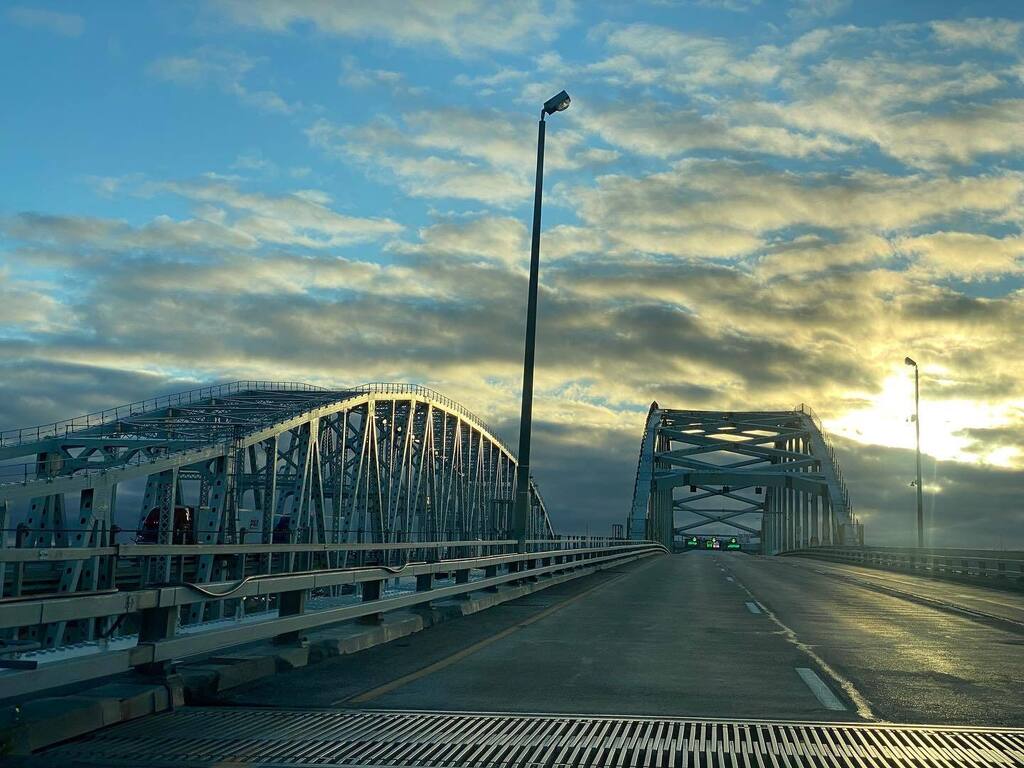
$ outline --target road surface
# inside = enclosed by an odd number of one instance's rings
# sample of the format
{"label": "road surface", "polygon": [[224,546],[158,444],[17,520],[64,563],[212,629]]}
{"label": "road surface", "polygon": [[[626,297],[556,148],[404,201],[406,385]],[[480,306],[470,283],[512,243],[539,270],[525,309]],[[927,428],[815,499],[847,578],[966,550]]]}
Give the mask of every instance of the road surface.
{"label": "road surface", "polygon": [[696,551],[649,559],[549,589],[364,652],[284,674],[229,692],[222,703],[254,706],[639,715],[1023,726],[1024,722],[1024,595],[811,560]]}

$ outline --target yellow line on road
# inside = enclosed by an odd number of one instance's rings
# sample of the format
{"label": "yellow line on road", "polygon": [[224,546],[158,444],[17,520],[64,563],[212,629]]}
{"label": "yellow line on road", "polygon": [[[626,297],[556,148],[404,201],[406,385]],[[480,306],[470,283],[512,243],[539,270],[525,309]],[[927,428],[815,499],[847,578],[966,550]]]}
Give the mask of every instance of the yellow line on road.
{"label": "yellow line on road", "polygon": [[350,698],[334,703],[348,702],[358,704],[365,703],[417,680],[454,664],[484,648],[509,636],[517,631],[543,619],[560,610],[578,601],[595,590],[612,584],[641,569],[636,569],[593,586],[561,602],[549,607],[529,618],[427,666],[417,671],[398,678],[390,682]]}

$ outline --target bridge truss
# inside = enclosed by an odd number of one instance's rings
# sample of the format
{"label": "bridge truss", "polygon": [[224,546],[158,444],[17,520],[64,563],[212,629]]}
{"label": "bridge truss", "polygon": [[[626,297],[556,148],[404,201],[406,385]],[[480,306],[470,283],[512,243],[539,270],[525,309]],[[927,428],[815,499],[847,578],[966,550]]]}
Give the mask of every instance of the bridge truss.
{"label": "bridge truss", "polygon": [[[154,545],[304,545],[286,556],[268,551],[259,559],[263,569],[342,568],[355,563],[346,544],[401,543],[510,539],[517,458],[477,416],[437,392],[410,384],[370,384],[343,390],[328,390],[305,384],[245,381],[199,389],[120,407],[53,424],[0,432],[0,547],[45,551],[50,562],[7,564],[0,557],[0,598],[50,591],[65,595],[111,588],[114,577],[101,557],[61,559],[60,551],[115,547],[133,534],[118,528],[139,525],[134,534]],[[139,584],[185,579],[196,584],[241,576],[210,552],[181,562],[171,555],[144,558],[147,573],[139,575]],[[47,623],[42,641],[51,647],[96,633],[96,624]],[[534,485],[526,538],[549,539],[554,533],[540,493]],[[418,556],[414,549],[389,548],[376,554],[377,561]],[[191,609],[191,622],[203,620],[202,604]]]}
{"label": "bridge truss", "polygon": [[[726,412],[665,409],[653,402],[649,412],[641,444],[634,494],[627,530],[630,539],[653,539],[671,548],[676,537],[715,523],[760,538],[763,553],[772,554],[810,547],[862,543],[862,529],[854,517],[851,502],[832,443],[814,412],[804,404],[791,411]],[[690,518],[683,525],[676,525],[677,512]],[[759,528],[748,522],[753,515],[761,518]]]}

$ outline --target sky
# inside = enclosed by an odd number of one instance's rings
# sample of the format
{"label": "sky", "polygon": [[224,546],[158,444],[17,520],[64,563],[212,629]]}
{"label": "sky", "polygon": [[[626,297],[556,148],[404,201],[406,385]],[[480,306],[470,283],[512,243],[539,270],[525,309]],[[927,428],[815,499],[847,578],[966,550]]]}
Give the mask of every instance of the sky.
{"label": "sky", "polygon": [[333,387],[372,381],[409,381],[437,388],[478,413],[513,444],[517,434],[537,119],[542,101],[565,88],[573,105],[548,119],[533,464],[557,530],[604,533],[626,517],[648,405],[717,410],[814,408],[832,431],[869,544],[910,544],[914,539],[913,379],[905,355],[920,362],[927,540],[934,546],[1024,548],[1024,6],[1010,1],[706,0],[599,2],[216,0],[65,3],[0,2],[0,269],[0,427],[27,426],[208,382],[251,378],[303,381]]}

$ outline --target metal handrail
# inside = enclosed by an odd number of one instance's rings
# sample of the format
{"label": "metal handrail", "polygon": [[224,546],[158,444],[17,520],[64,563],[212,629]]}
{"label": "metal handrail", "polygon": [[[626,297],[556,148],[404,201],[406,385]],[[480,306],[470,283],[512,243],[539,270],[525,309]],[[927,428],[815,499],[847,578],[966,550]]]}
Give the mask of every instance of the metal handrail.
{"label": "metal handrail", "polygon": [[973,581],[982,579],[988,584],[997,583],[1024,588],[1024,551],[999,552],[986,550],[930,549],[886,547],[814,547],[781,553],[786,556],[800,556],[846,563],[884,570],[918,573],[933,578],[957,580],[966,579]]}
{"label": "metal handrail", "polygon": [[[225,544],[113,544],[109,546],[83,547],[0,548],[0,562],[54,562],[83,559],[100,556],[112,556],[116,558],[159,557],[182,557],[204,555],[227,556],[260,554],[377,551],[386,552],[422,549],[511,546],[517,544],[517,539],[466,539],[462,540],[435,540],[392,542],[363,542],[264,544],[260,542]],[[567,551],[588,547],[656,543],[595,536],[556,535],[550,537],[524,540],[526,544],[549,546]],[[66,593],[62,597],[73,597],[75,593]]]}

